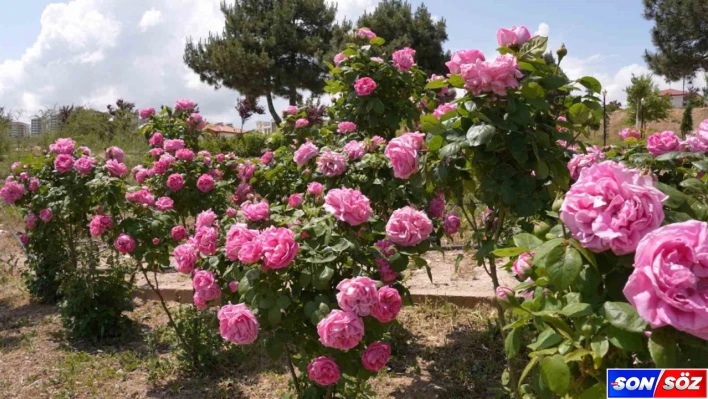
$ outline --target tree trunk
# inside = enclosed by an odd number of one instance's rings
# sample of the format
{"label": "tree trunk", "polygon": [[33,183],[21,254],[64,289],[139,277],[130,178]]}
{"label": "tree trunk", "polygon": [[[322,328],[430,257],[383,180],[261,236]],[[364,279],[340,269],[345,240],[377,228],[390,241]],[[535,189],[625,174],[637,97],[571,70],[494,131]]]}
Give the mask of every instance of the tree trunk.
{"label": "tree trunk", "polygon": [[289,105],[295,106],[296,104],[297,106],[297,90],[295,86],[294,85],[289,88],[290,93],[289,94]]}
{"label": "tree trunk", "polygon": [[269,90],[266,94],[267,103],[269,111],[272,117],[274,122],[278,125],[280,125],[282,121],[278,113],[275,109],[274,107],[272,95],[270,91]]}

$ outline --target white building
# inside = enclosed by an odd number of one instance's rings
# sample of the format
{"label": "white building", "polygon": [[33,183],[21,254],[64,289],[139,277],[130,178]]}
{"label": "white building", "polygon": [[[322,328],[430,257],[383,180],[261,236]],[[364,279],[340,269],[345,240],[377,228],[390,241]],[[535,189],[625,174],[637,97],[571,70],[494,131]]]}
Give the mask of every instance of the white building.
{"label": "white building", "polygon": [[31,135],[38,135],[42,134],[43,130],[43,123],[42,119],[38,117],[35,117],[31,119],[30,127],[30,131]]}
{"label": "white building", "polygon": [[8,135],[15,138],[20,137],[25,137],[29,136],[30,132],[30,125],[26,123],[22,122],[10,122],[9,126]]}
{"label": "white building", "polygon": [[271,121],[256,121],[256,128],[255,130],[263,134],[269,134],[273,133],[278,130],[278,126],[275,122]]}

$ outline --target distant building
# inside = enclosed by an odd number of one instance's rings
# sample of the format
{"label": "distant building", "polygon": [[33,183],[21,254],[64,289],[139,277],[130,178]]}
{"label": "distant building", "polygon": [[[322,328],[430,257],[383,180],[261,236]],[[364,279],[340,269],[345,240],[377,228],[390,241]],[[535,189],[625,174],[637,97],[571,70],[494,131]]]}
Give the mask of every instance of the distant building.
{"label": "distant building", "polygon": [[61,124],[60,115],[57,113],[53,113],[49,118],[48,123],[46,127],[46,131],[52,132],[56,132],[60,130],[61,126]]}
{"label": "distant building", "polygon": [[29,136],[30,132],[30,125],[26,123],[22,122],[10,122],[9,126],[8,135],[16,138],[21,137],[25,137]]}
{"label": "distant building", "polygon": [[55,132],[59,131],[61,127],[61,123],[59,114],[54,114],[46,115],[43,117],[39,117],[37,116],[31,119],[30,130],[30,135],[39,135],[48,132]]}
{"label": "distant building", "polygon": [[42,119],[38,117],[35,117],[31,119],[30,128],[30,134],[33,135],[39,135],[43,133],[43,123]]}
{"label": "distant building", "polygon": [[233,127],[233,125],[229,124],[219,123],[214,124],[209,124],[202,130],[206,133],[219,137],[226,137],[224,138],[233,137],[242,133],[241,129]]}
{"label": "distant building", "polygon": [[688,97],[688,93],[680,90],[672,89],[668,89],[659,91],[659,96],[666,97],[670,97],[671,104],[675,108],[682,108],[687,105]]}
{"label": "distant building", "polygon": [[275,122],[271,121],[256,121],[256,128],[255,130],[263,134],[269,134],[273,133],[278,130],[278,126]]}

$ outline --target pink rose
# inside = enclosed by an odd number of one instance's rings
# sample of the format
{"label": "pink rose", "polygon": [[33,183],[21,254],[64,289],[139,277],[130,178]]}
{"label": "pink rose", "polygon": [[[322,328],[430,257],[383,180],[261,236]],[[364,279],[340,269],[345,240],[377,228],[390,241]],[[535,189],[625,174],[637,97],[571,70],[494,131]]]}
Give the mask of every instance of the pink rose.
{"label": "pink rose", "polygon": [[358,96],[367,96],[371,95],[377,86],[376,82],[372,78],[368,77],[364,77],[356,80],[354,87],[355,90]]}
{"label": "pink rose", "polygon": [[402,304],[401,298],[397,290],[387,286],[383,286],[378,292],[378,300],[372,309],[371,314],[372,316],[382,323],[387,323],[393,321],[401,310]]}
{"label": "pink rose", "polygon": [[414,58],[416,51],[408,47],[397,51],[392,54],[393,62],[394,66],[402,71],[406,72],[410,70],[415,64]]}
{"label": "pink rose", "polygon": [[455,52],[452,56],[450,61],[446,62],[446,65],[450,71],[451,74],[461,74],[461,66],[465,64],[474,64],[478,61],[485,61],[485,57],[480,51],[476,50],[464,50]]}
{"label": "pink rose", "polygon": [[36,226],[37,216],[33,213],[29,213],[25,220],[27,229],[31,230],[35,228]]}
{"label": "pink rose", "polygon": [[40,182],[39,179],[32,177],[34,178],[30,178],[30,181],[28,189],[32,192],[36,191],[39,187],[40,186]]}
{"label": "pink rose", "polygon": [[218,243],[217,242],[219,234],[217,229],[214,227],[202,226],[198,227],[196,233],[194,237],[195,242],[200,253],[204,255],[211,256],[216,254],[217,247]]}
{"label": "pink rose", "polygon": [[24,187],[20,184],[15,181],[10,181],[5,183],[4,187],[0,190],[0,195],[5,203],[11,205],[20,199],[24,195],[25,191]]}
{"label": "pink rose", "polygon": [[197,113],[192,113],[186,121],[188,125],[196,129],[197,130],[203,130],[206,125],[206,122],[201,114]]}
{"label": "pink rose", "polygon": [[53,215],[52,209],[48,208],[44,208],[46,209],[42,209],[39,213],[39,216],[42,221],[46,223],[50,221],[52,219]]}
{"label": "pink rose", "polygon": [[708,283],[708,223],[692,220],[688,221],[664,226],[644,236],[637,247],[634,262],[634,272],[629,278],[623,292],[628,301],[633,305],[641,317],[649,323],[653,329],[668,325],[708,341],[708,312],[706,290]]}
{"label": "pink rose", "polygon": [[[239,254],[244,244],[251,241],[255,241],[259,235],[259,231],[248,229],[247,225],[242,223],[237,223],[231,226],[227,234],[225,249],[225,253],[228,259],[232,261],[237,261],[239,258]],[[260,258],[260,254],[257,255],[256,261]]]}
{"label": "pink rose", "polygon": [[327,177],[334,177],[342,174],[347,170],[346,162],[347,160],[345,155],[332,151],[325,147],[322,151],[317,161],[317,171]]}
{"label": "pink rose", "polygon": [[185,148],[185,144],[183,140],[179,139],[168,139],[164,141],[164,150],[172,153],[180,149]]}
{"label": "pink rose", "polygon": [[245,264],[252,264],[258,262],[262,258],[263,254],[263,247],[261,242],[257,236],[255,239],[243,243],[240,250],[238,254],[238,260]]}
{"label": "pink rose", "polygon": [[203,211],[198,214],[196,222],[195,227],[199,228],[200,227],[213,227],[217,219],[217,215],[213,212],[212,208],[207,210]]}
{"label": "pink rose", "polygon": [[103,234],[107,229],[112,229],[113,223],[110,217],[103,215],[95,215],[89,224],[89,231],[92,236],[99,236]]}
{"label": "pink rose", "polygon": [[647,148],[650,154],[655,156],[674,151],[680,151],[680,141],[673,131],[665,131],[660,133],[656,133],[649,136],[647,140]]}
{"label": "pink rose", "polygon": [[378,57],[371,57],[370,60],[377,63],[382,63],[385,61],[382,58]]}
{"label": "pink rose", "polygon": [[59,138],[52,144],[49,147],[50,152],[57,154],[66,154],[68,155],[73,153],[75,148],[75,143],[72,139],[68,138]]}
{"label": "pink rose", "polygon": [[362,38],[369,40],[376,38],[376,34],[373,32],[368,28],[359,28],[356,33],[357,37]]}
{"label": "pink rose", "polygon": [[195,155],[194,152],[189,149],[185,148],[176,151],[175,156],[178,159],[185,161],[191,161],[193,160]]}
{"label": "pink rose", "polygon": [[227,216],[231,218],[235,218],[237,215],[237,210],[231,207],[228,207],[226,211]]}
{"label": "pink rose", "polygon": [[352,312],[360,316],[370,316],[372,309],[379,302],[378,298],[376,282],[367,277],[353,277],[355,278],[342,280],[336,287],[339,292],[336,296],[339,307],[346,312]]}
{"label": "pink rose", "polygon": [[176,242],[180,242],[186,238],[187,236],[187,231],[185,227],[181,225],[176,225],[178,226],[174,226],[171,230],[171,236]]}
{"label": "pink rose", "polygon": [[500,286],[496,288],[495,293],[496,297],[499,302],[508,303],[509,303],[511,297],[513,298],[515,295],[514,291],[510,288],[505,286]]}
{"label": "pink rose", "polygon": [[323,191],[323,185],[317,182],[312,182],[307,185],[307,193],[316,196],[320,195]]}
{"label": "pink rose", "polygon": [[194,273],[193,280],[194,295],[193,299],[196,306],[200,309],[206,309],[206,302],[217,299],[221,297],[221,291],[219,285],[215,281],[213,274],[210,271],[199,270]]}
{"label": "pink rose", "polygon": [[356,123],[345,121],[339,123],[338,126],[337,132],[343,134],[350,133],[356,131],[357,127]]}
{"label": "pink rose", "polygon": [[429,213],[431,217],[436,218],[441,218],[443,215],[446,207],[444,193],[440,192],[438,196],[431,201],[428,208]]}
{"label": "pink rose", "polygon": [[512,267],[512,271],[520,278],[524,278],[528,276],[532,269],[532,259],[536,252],[527,252],[521,254],[513,263]]}
{"label": "pink rose", "polygon": [[60,154],[55,158],[54,164],[55,170],[61,174],[65,173],[69,171],[73,168],[74,161],[71,155],[65,154]]}
{"label": "pink rose", "polygon": [[200,191],[205,193],[210,191],[214,189],[215,183],[213,177],[207,174],[202,174],[199,178],[197,182],[197,187]]}
{"label": "pink rose", "polygon": [[164,143],[164,136],[159,132],[155,132],[151,137],[149,140],[149,144],[156,147],[162,147]]}
{"label": "pink rose", "polygon": [[262,155],[261,159],[261,163],[265,165],[269,164],[272,160],[274,155],[272,151],[268,151]]}
{"label": "pink rose", "polygon": [[308,126],[309,125],[309,121],[305,118],[299,118],[301,119],[297,119],[295,123],[296,128],[303,128]]}
{"label": "pink rose", "polygon": [[224,162],[226,158],[226,156],[222,153],[220,153],[216,155],[216,161],[220,163]]}
{"label": "pink rose", "polygon": [[106,160],[114,160],[118,162],[119,163],[123,163],[124,161],[125,156],[124,152],[121,148],[113,146],[106,149],[104,153],[104,156]]}
{"label": "pink rose", "polygon": [[166,184],[169,189],[176,192],[180,190],[184,185],[184,179],[182,175],[177,173],[173,174],[171,174],[168,178]]}
{"label": "pink rose", "polygon": [[424,134],[418,133],[406,133],[391,140],[385,149],[384,154],[388,159],[396,178],[405,179],[409,178],[412,174],[416,173],[418,168],[418,151],[422,146]]}
{"label": "pink rose", "polygon": [[452,235],[458,232],[461,226],[461,222],[457,213],[455,212],[449,212],[445,217],[444,222],[444,226],[443,226],[445,234]]}
{"label": "pink rose", "polygon": [[438,119],[439,119],[443,116],[449,112],[451,112],[456,111],[457,107],[457,105],[456,104],[446,103],[447,104],[442,104],[440,105],[434,110],[433,115],[434,116]]}
{"label": "pink rose", "polygon": [[510,53],[498,56],[494,61],[478,61],[473,64],[465,64],[461,66],[461,71],[462,77],[465,81],[465,88],[475,95],[479,95],[483,93],[492,92],[500,96],[507,96],[507,88],[517,89],[519,86],[518,79],[524,76],[520,71],[516,57]]}
{"label": "pink rose", "polygon": [[373,214],[369,199],[357,190],[346,188],[340,189],[333,189],[329,191],[325,197],[325,202],[324,209],[331,214],[337,219],[345,222],[353,226],[356,226],[366,222]]}
{"label": "pink rose", "polygon": [[288,205],[293,208],[298,208],[303,203],[304,197],[303,199],[303,194],[299,193],[295,193],[295,194],[290,195],[288,199]]}
{"label": "pink rose", "polygon": [[253,222],[268,219],[269,215],[269,205],[267,201],[264,200],[260,202],[251,202],[249,201],[242,203],[240,207],[243,214],[248,220]]}
{"label": "pink rose", "polygon": [[190,111],[196,108],[196,103],[190,100],[186,99],[178,99],[176,102],[174,107],[176,111]]}
{"label": "pink rose", "polygon": [[152,239],[152,243],[155,245],[159,245],[161,241],[159,238],[156,237]]}
{"label": "pink rose", "polygon": [[376,258],[375,260],[378,266],[378,270],[381,280],[384,284],[389,285],[393,283],[399,275],[399,274],[392,270],[390,263],[386,260],[382,258]]}
{"label": "pink rose", "polygon": [[387,238],[396,244],[403,246],[414,246],[428,239],[433,229],[432,223],[425,213],[407,206],[393,212],[386,226]]}
{"label": "pink rose", "polygon": [[605,159],[605,154],[596,146],[587,148],[587,154],[575,154],[568,163],[567,166],[571,177],[574,181],[578,179],[582,170],[588,167],[598,163]]}
{"label": "pink rose", "polygon": [[348,59],[348,57],[342,53],[339,53],[334,56],[333,60],[336,66],[339,67],[340,64],[347,59]]}
{"label": "pink rose", "polygon": [[153,163],[152,172],[153,173],[158,175],[162,175],[166,173],[168,170],[170,166],[170,162],[166,160],[162,159]]}
{"label": "pink rose", "polygon": [[294,153],[294,161],[298,166],[302,166],[306,164],[314,157],[318,154],[318,149],[312,142],[308,141],[302,144]]}
{"label": "pink rose", "polygon": [[698,136],[692,135],[688,135],[684,142],[685,146],[689,149],[690,152],[699,153],[704,153],[708,152],[708,141],[704,141]]}
{"label": "pink rose", "polygon": [[27,245],[28,247],[29,241],[29,236],[26,234],[23,233],[19,235],[20,242],[26,247]]}
{"label": "pink rose", "polygon": [[164,212],[165,211],[172,210],[173,208],[174,202],[171,198],[167,197],[159,197],[155,203],[155,207],[160,211]]}
{"label": "pink rose", "polygon": [[195,244],[191,243],[186,243],[178,246],[174,249],[173,253],[175,260],[176,265],[175,269],[179,272],[185,274],[190,274],[194,268],[194,267],[199,256],[197,248]]}
{"label": "pink rose", "polygon": [[527,28],[523,26],[518,27],[514,26],[510,29],[498,29],[497,35],[498,43],[500,47],[506,47],[514,45],[520,46],[526,42],[531,38],[531,35]]}
{"label": "pink rose", "polygon": [[231,281],[228,285],[230,291],[233,293],[237,292],[239,287],[239,282],[235,281]]}
{"label": "pink rose", "polygon": [[363,366],[369,371],[376,372],[385,366],[391,355],[391,347],[386,343],[378,341],[368,345],[361,358]]}
{"label": "pink rose", "polygon": [[333,359],[323,356],[314,359],[307,367],[308,375],[309,379],[322,386],[327,386],[336,384],[339,380],[341,375],[339,368]]}
{"label": "pink rose", "polygon": [[155,114],[155,109],[151,107],[147,108],[144,108],[139,111],[139,115],[140,119],[147,119],[151,117],[151,116]]}
{"label": "pink rose", "polygon": [[74,169],[78,172],[83,175],[89,174],[93,170],[95,162],[95,159],[84,155],[79,158],[74,164]]}
{"label": "pink rose", "polygon": [[108,169],[109,174],[114,177],[123,177],[128,174],[127,166],[124,164],[116,160],[112,159],[105,162],[105,167],[107,171]]}
{"label": "pink rose", "polygon": [[293,115],[298,113],[298,107],[293,105],[289,105],[284,109],[284,113],[286,114]]}
{"label": "pink rose", "polygon": [[640,139],[641,137],[640,132],[635,129],[625,128],[619,132],[619,135],[623,138],[621,139],[626,140],[630,138]]}
{"label": "pink rose", "polygon": [[347,155],[349,161],[352,161],[360,159],[366,154],[366,150],[363,142],[360,142],[353,140],[346,144],[343,148],[344,151]]}
{"label": "pink rose", "polygon": [[264,261],[263,266],[270,269],[280,269],[288,266],[295,258],[299,250],[299,244],[294,239],[294,233],[290,230],[286,228],[278,228],[271,226],[261,232],[258,241],[262,247]]}
{"label": "pink rose", "polygon": [[[11,168],[10,168],[12,172],[16,172],[22,168],[22,163],[20,162],[14,162],[11,164]],[[51,149],[51,144],[50,147]]]}
{"label": "pink rose", "polygon": [[252,191],[252,186],[246,183],[242,183],[237,186],[236,192],[232,195],[232,200],[235,204],[239,205],[246,200],[249,195]]}
{"label": "pink rose", "polygon": [[259,324],[254,315],[245,304],[232,305],[230,304],[222,307],[218,313],[218,317],[220,324],[220,332],[222,337],[226,340],[239,345],[251,344],[258,338]]}
{"label": "pink rose", "polygon": [[124,195],[127,201],[135,204],[147,206],[152,206],[154,203],[154,197],[147,188],[143,188],[139,190],[134,192],[129,192]]}
{"label": "pink rose", "polygon": [[346,351],[357,346],[364,336],[364,322],[354,313],[335,309],[330,312],[328,316],[323,319],[318,323],[317,328],[320,342],[326,347],[334,348]]}
{"label": "pink rose", "polygon": [[396,251],[394,243],[388,240],[383,239],[385,240],[380,240],[376,241],[374,245],[379,249],[383,256],[387,257],[387,258],[393,255]]}
{"label": "pink rose", "polygon": [[115,249],[122,254],[127,254],[132,252],[136,249],[136,244],[134,240],[131,236],[124,233],[121,233],[116,239],[114,243]]}
{"label": "pink rose", "polygon": [[633,253],[642,237],[661,226],[664,219],[662,203],[668,197],[653,186],[653,179],[651,175],[643,175],[639,170],[627,168],[622,164],[611,161],[606,161],[582,170],[579,178],[571,187],[562,205],[560,217],[572,234],[583,246],[594,252],[600,252],[610,249],[617,255]]}
{"label": "pink rose", "polygon": [[246,163],[239,164],[238,169],[238,176],[241,180],[242,182],[246,182],[250,180],[252,178],[256,168],[256,165],[251,163],[248,161],[244,162]]}

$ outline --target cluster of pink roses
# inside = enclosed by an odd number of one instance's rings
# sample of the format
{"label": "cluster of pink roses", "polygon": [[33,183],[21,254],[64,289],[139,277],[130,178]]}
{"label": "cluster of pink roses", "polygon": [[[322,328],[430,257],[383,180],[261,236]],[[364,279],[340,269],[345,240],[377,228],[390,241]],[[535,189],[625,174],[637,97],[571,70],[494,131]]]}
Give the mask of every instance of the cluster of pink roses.
{"label": "cluster of pink roses", "polygon": [[387,285],[390,285],[398,278],[399,274],[392,269],[388,259],[396,252],[394,244],[388,240],[378,240],[375,244],[379,249],[383,257],[377,257],[375,261],[377,262],[378,270],[382,282]]}
{"label": "cluster of pink roses", "polygon": [[206,309],[208,301],[215,300],[221,297],[221,290],[218,284],[215,280],[213,273],[203,270],[198,270],[194,272],[193,281],[193,285],[194,291],[193,300],[196,307],[201,310]]}
{"label": "cluster of pink roses", "polygon": [[[431,201],[428,208],[428,212],[432,218],[442,218],[444,214],[446,206],[444,193],[439,193],[438,196]],[[461,226],[461,222],[457,213],[455,212],[451,212],[444,216],[443,228],[446,234],[451,235],[457,233]]]}
{"label": "cluster of pink roses", "polygon": [[410,70],[415,64],[414,58],[416,51],[408,47],[406,47],[403,49],[395,51],[392,55],[393,61],[394,66],[402,71],[406,72]]}
{"label": "cluster of pink roses", "polygon": [[249,229],[245,224],[238,223],[231,226],[226,239],[225,252],[228,259],[248,264],[256,263],[262,259],[264,268],[276,270],[287,267],[296,257],[300,247],[295,240],[294,233],[290,229],[271,226],[261,231]]}
{"label": "cluster of pink roses", "polygon": [[577,180],[579,178],[581,170],[600,162],[605,159],[605,155],[598,146],[587,147],[587,154],[578,153],[573,155],[573,156],[567,165],[570,175],[573,180]]}
{"label": "cluster of pink roses", "polygon": [[[333,358],[322,356],[314,359],[307,368],[309,378],[316,383],[322,386],[327,386],[336,384],[339,380],[341,376],[341,371]],[[390,358],[391,354],[391,347],[386,343],[379,341],[368,345],[362,354],[361,361],[364,368],[372,372],[376,372],[383,368]]]}
{"label": "cluster of pink roses", "polygon": [[406,179],[418,171],[418,151],[422,148],[425,136],[424,134],[416,132],[417,133],[406,133],[391,140],[384,151],[384,155],[388,158],[396,178]]}
{"label": "cluster of pink roses", "polygon": [[92,236],[98,236],[103,235],[105,231],[113,228],[113,222],[111,218],[105,215],[98,214],[94,216],[91,220],[89,224],[89,231]]}
{"label": "cluster of pink roses", "polygon": [[12,176],[9,176],[6,180],[4,185],[0,191],[0,196],[6,204],[12,205],[23,197],[25,193],[25,189],[23,185],[12,179]]}
{"label": "cluster of pink roses", "polygon": [[627,140],[631,138],[637,139],[637,140],[641,138],[641,135],[639,131],[635,129],[625,128],[626,129],[622,129],[619,133],[620,137],[622,137],[623,140]]}
{"label": "cluster of pink roses", "polygon": [[703,121],[692,135],[687,135],[684,143],[687,148],[692,152],[699,153],[708,153],[708,119]]}
{"label": "cluster of pink roses", "polygon": [[493,61],[486,61],[484,56],[479,50],[464,50],[456,52],[452,55],[451,60],[446,63],[451,74],[460,74],[464,80],[466,89],[477,95],[488,92],[492,92],[500,96],[506,96],[506,92],[507,88],[519,88],[518,79],[522,77],[516,58],[511,54],[500,55]]}

